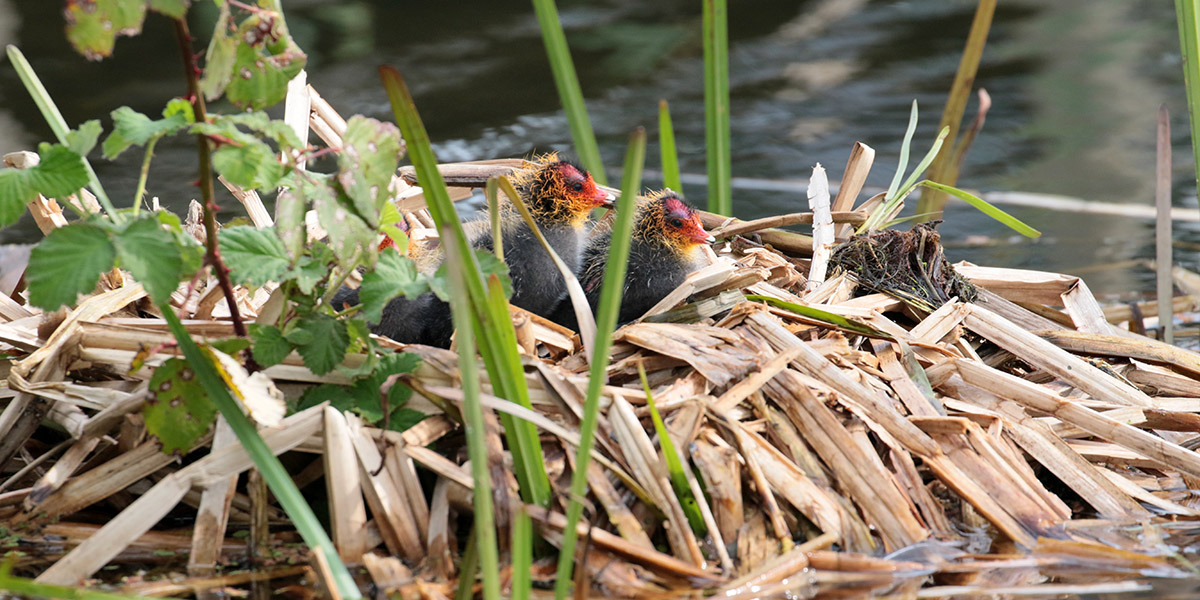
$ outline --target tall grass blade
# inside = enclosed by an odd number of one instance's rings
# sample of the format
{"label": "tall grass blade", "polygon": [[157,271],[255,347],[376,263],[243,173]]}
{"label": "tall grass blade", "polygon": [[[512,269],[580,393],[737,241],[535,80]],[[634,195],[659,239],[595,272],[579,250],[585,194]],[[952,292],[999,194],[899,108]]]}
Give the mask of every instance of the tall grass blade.
{"label": "tall grass blade", "polygon": [[496,177],[492,177],[487,180],[485,190],[485,196],[487,202],[494,254],[502,261],[504,261],[504,254],[501,217],[498,195],[499,181]]}
{"label": "tall grass blade", "polygon": [[901,187],[899,193],[901,195],[906,195],[916,183],[920,177],[925,171],[943,146],[949,132],[948,128],[943,127],[931,148],[909,176]]}
{"label": "tall grass blade", "polygon": [[[69,128],[57,107],[28,62],[16,46],[9,44],[7,48],[7,54],[24,86],[35,102],[43,117],[60,143],[66,145]],[[115,223],[120,224],[124,222],[124,215],[116,211],[107,195],[87,158],[82,156],[88,175],[90,188],[103,208]]]}
{"label": "tall grass blade", "polygon": [[732,216],[730,103],[728,55],[727,0],[702,0],[705,76],[705,103],[708,191],[707,207],[709,212],[727,216]]}
{"label": "tall grass blade", "polygon": [[475,530],[474,524],[466,540],[466,546],[461,556],[461,562],[459,566],[459,574],[458,585],[455,595],[455,600],[472,600],[474,596],[474,588],[475,576],[479,569],[479,558],[477,548],[477,538]]}
{"label": "tall grass blade", "polygon": [[499,600],[500,593],[498,549],[486,439],[486,426],[480,398],[481,393],[471,312],[466,287],[465,261],[453,244],[446,247],[446,260],[449,268],[450,302],[452,319],[457,331],[456,341],[463,396],[463,418],[474,485],[473,502],[475,514],[474,529],[480,566],[483,577],[483,597],[488,600]]}
{"label": "tall grass blade", "polygon": [[870,337],[885,339],[894,339],[890,334],[866,325],[848,319],[840,315],[812,307],[785,301],[776,298],[754,294],[746,294],[745,299],[752,302],[763,302],[769,305],[791,311],[814,320],[834,326],[846,331]]}
{"label": "tall grass blade", "polygon": [[885,196],[885,200],[891,200],[896,197],[898,192],[906,170],[908,161],[912,138],[915,132],[918,119],[918,107],[915,99],[912,104],[909,121],[899,154],[899,160],[897,170],[889,187]]}
{"label": "tall grass blade", "polygon": [[[397,70],[384,66],[378,70],[425,195],[430,213],[440,230],[445,232],[441,243],[455,246],[456,255],[463,261],[467,294],[473,317],[473,323],[483,359],[497,395],[527,408],[532,408],[512,324],[505,301],[492,302],[477,261],[447,191],[431,148],[429,138],[408,90]],[[550,486],[536,429],[533,425],[501,414],[501,419],[508,440],[522,500],[545,507],[550,502]]]}
{"label": "tall grass blade", "polygon": [[946,193],[963,200],[990,217],[1023,235],[1033,238],[1039,237],[1041,233],[1018,219],[978,197],[960,189],[926,180],[921,182],[917,185]]}
{"label": "tall grass blade", "polygon": [[579,159],[596,181],[602,185],[606,184],[606,176],[593,129],[588,116],[583,96],[554,0],[532,0],[539,24],[557,89],[565,112]]}
{"label": "tall grass blade", "polygon": [[667,101],[664,99],[659,102],[659,129],[661,164],[665,187],[683,194],[678,157],[673,127]]}
{"label": "tall grass blade", "polygon": [[509,598],[530,598],[532,589],[533,528],[531,518],[522,505],[513,512],[513,518],[510,524],[511,534],[512,575]]}
{"label": "tall grass blade", "polygon": [[1185,83],[1197,182],[1200,187],[1200,3],[1195,0],[1175,0]]}
{"label": "tall grass blade", "polygon": [[[971,142],[966,137],[959,139],[958,135],[973,83],[974,84],[998,0],[979,0],[956,75],[951,87],[938,129],[949,128],[950,143],[939,153],[930,170],[928,179],[947,185],[955,186],[959,166]],[[917,213],[941,213],[948,199],[944,194],[932,192],[922,195],[918,203]]]}
{"label": "tall grass blade", "polygon": [[586,475],[594,444],[599,415],[599,401],[601,390],[605,383],[613,332],[616,325],[622,296],[636,208],[637,193],[640,188],[645,155],[645,130],[640,128],[631,135],[622,173],[622,194],[618,201],[617,216],[613,226],[610,251],[603,279],[601,296],[597,313],[597,329],[593,360],[590,366],[589,382],[580,431],[581,437],[571,481],[571,493],[556,574],[555,599],[561,600],[565,598],[570,586],[577,536],[576,528],[582,513],[583,506],[581,500],[585,497],[587,482]]}
{"label": "tall grass blade", "polygon": [[338,593],[344,598],[362,598],[358,588],[339,556],[330,539],[292,479],[231,395],[223,379],[210,359],[193,340],[173,310],[166,306],[162,312],[170,330],[189,365],[205,391],[228,423],[307,545],[315,551],[323,554],[330,567]]}
{"label": "tall grass blade", "polygon": [[678,499],[690,526],[695,534],[702,537],[707,529],[696,498],[692,493],[680,455],[669,435],[666,425],[656,407],[643,363],[638,362],[638,371],[657,436],[667,466],[672,487]]}

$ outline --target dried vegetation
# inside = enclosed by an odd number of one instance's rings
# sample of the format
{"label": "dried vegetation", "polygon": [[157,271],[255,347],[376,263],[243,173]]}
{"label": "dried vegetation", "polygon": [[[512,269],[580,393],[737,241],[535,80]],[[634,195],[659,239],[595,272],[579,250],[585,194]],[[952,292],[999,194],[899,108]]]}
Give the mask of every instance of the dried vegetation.
{"label": "dried vegetation", "polygon": [[[581,525],[580,569],[596,595],[610,597],[684,596],[716,591],[727,599],[827,592],[942,597],[982,590],[1005,593],[1117,592],[1140,589],[1138,578],[1188,576],[1190,564],[1173,555],[1169,539],[1194,527],[1199,514],[1192,491],[1200,486],[1200,356],[1113,327],[1081,279],[1064,275],[960,264],[950,270],[932,229],[875,233],[834,254],[839,271],[809,290],[807,236],[763,228],[806,221],[802,214],[755,222],[725,222],[710,214],[707,224],[729,236],[676,293],[616,334],[590,481],[588,525]],[[96,293],[65,314],[47,315],[0,294],[0,342],[8,356],[0,430],[0,515],[11,535],[4,542],[24,552],[18,567],[46,582],[72,584],[91,578],[109,563],[144,564],[186,554],[190,579],[126,582],[125,591],[168,596],[302,573],[321,581],[322,567],[279,566],[215,577],[217,565],[245,564],[248,545],[227,533],[253,522],[283,523],[283,513],[236,482],[252,463],[228,430],[220,426],[182,460],[162,453],[139,418],[151,371],[177,352],[139,287],[113,271]],[[424,360],[407,384],[429,417],[404,433],[383,431],[324,405],[296,413],[262,435],[316,501],[323,487],[334,541],[346,563],[363,565],[377,589],[415,598],[451,597],[467,536],[473,484],[459,422],[456,354],[410,345]],[[498,525],[503,546],[512,511],[527,510],[544,537],[555,543],[561,531],[586,382],[587,360],[573,332],[513,308],[535,412],[485,394]],[[538,426],[556,499],[548,509],[521,505],[495,415],[503,410]],[[195,337],[209,339],[232,336],[225,300],[212,282],[177,293],[175,304]],[[672,480],[638,375],[643,367],[697,505],[684,502]],[[305,385],[348,382],[339,372],[316,377],[295,356],[264,371],[293,398]],[[414,240],[434,236],[417,190],[396,179]],[[819,308],[877,331],[866,336],[746,295]],[[344,125],[314,93],[313,129],[332,146]],[[445,167],[452,185],[481,179],[512,161]],[[900,259],[904,274],[885,275],[857,281],[881,247]],[[285,526],[252,541],[303,560]],[[239,290],[243,316],[271,310],[266,290]],[[52,201],[31,206],[44,229],[57,226]],[[257,225],[270,220],[255,196],[240,194]],[[835,205],[834,222],[862,222],[865,213]],[[545,585],[553,573],[553,560],[536,561],[533,579]],[[916,294],[906,286],[920,278],[936,283],[934,296]]]}

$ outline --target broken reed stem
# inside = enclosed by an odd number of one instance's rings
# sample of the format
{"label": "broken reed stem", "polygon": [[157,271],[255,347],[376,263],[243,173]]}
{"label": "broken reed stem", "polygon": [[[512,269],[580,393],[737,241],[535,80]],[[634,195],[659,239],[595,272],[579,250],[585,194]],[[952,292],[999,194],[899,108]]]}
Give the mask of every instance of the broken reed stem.
{"label": "broken reed stem", "polygon": [[[220,256],[217,239],[216,209],[211,160],[211,150],[207,137],[197,133],[197,143],[199,167],[199,186],[201,190],[206,252],[205,262],[211,266],[218,281],[229,309],[235,333],[240,337],[247,337],[247,331],[240,315],[228,270]],[[199,89],[199,71],[191,45],[192,39],[185,19],[175,19],[174,24],[182,58],[188,90],[196,121],[201,124],[207,121],[204,98]],[[259,368],[247,351],[245,355],[248,370],[252,372]]]}
{"label": "broken reed stem", "polygon": [[1156,207],[1156,258],[1158,315],[1161,334],[1159,339],[1168,344],[1173,344],[1173,324],[1174,314],[1172,310],[1173,282],[1172,275],[1172,223],[1170,215],[1171,203],[1171,178],[1172,156],[1168,107],[1164,104],[1159,107],[1157,122]]}

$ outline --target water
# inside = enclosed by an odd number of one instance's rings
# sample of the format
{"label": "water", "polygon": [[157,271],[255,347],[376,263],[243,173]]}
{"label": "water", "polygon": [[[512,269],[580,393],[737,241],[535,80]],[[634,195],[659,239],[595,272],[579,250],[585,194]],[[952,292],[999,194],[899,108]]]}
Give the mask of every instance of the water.
{"label": "water", "polygon": [[[1008,0],[1000,4],[976,82],[990,92],[994,105],[963,169],[960,184],[967,188],[1067,194],[1097,201],[1153,204],[1155,111],[1164,102],[1173,112],[1175,205],[1197,207],[1173,5],[1146,0]],[[868,185],[885,187],[891,179],[912,99],[922,106],[914,153],[928,148],[974,12],[973,1],[761,0],[729,3],[734,175],[772,179],[805,178],[818,161],[838,178],[854,141],[862,140],[878,152]],[[469,160],[569,149],[569,139],[530,4],[478,1],[410,3],[355,0],[337,3],[286,2],[292,32],[310,55],[309,81],[342,113],[392,118],[374,67],[393,64],[407,77],[441,160]],[[629,131],[641,124],[650,129],[649,169],[657,169],[656,112],[659,98],[670,101],[684,172],[705,171],[700,2],[562,1],[560,8],[606,165],[619,166]],[[151,16],[142,37],[118,40],[115,59],[90,64],[67,47],[58,2],[0,0],[0,41],[20,45],[72,124],[106,115],[122,103],[152,115],[183,88],[171,28],[164,18]],[[1153,223],[1014,207],[1010,212],[1044,231],[1043,239],[1028,242],[961,204],[950,205],[943,230],[951,258],[992,265],[1081,272],[1095,293],[1109,295],[1153,291],[1152,273],[1139,267],[1105,267],[1113,262],[1153,258]],[[7,64],[0,66],[0,152],[31,148],[51,135]],[[148,191],[176,209],[194,196],[194,142],[183,138],[159,144]],[[803,188],[790,191],[735,190],[734,211],[743,218],[806,209]],[[114,163],[95,158],[98,173],[118,205],[129,205],[142,155],[131,150]],[[0,242],[33,242],[40,237],[30,219],[0,233]],[[211,30],[214,9],[200,2],[191,28],[200,34]],[[1200,243],[1200,226],[1176,224],[1177,240]],[[1193,268],[1200,267],[1193,248],[1180,247],[1175,260]],[[689,198],[703,204],[703,186],[684,185]]]}

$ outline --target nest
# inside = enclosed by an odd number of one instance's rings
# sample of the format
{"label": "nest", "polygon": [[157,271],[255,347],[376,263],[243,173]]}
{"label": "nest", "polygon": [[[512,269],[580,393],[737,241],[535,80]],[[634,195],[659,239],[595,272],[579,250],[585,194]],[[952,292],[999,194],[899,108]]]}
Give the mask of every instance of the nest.
{"label": "nest", "polygon": [[929,313],[955,297],[967,302],[976,301],[977,292],[970,282],[956,272],[945,257],[935,228],[940,221],[917,224],[911,231],[905,232],[888,229],[856,236],[836,248],[831,263],[850,272],[865,289],[890,295]]}
{"label": "nest", "polygon": [[[946,263],[932,228],[870,234],[844,245],[837,260],[849,272],[812,286],[803,276],[809,260],[794,234],[725,222],[742,231],[644,318],[617,331],[608,370],[577,565],[585,589],[604,597],[708,596],[747,598],[820,594],[942,597],[989,590],[1017,594],[1110,593],[1143,589],[1147,579],[1191,576],[1175,538],[1196,526],[1200,465],[1200,356],[1112,326],[1082,280],[1067,275]],[[255,483],[238,484],[252,463],[226,430],[218,427],[179,460],[148,439],[140,415],[152,370],[176,354],[162,319],[154,315],[139,286],[114,271],[97,292],[63,315],[43,315],[17,297],[0,295],[0,346],[8,356],[0,430],[0,511],[19,572],[51,583],[74,584],[101,576],[130,594],[179,594],[257,581],[266,586],[325,581],[280,510]],[[410,405],[429,416],[404,432],[385,431],[324,405],[297,412],[261,434],[327,519],[344,561],[363,566],[379,592],[432,599],[453,596],[472,518],[472,480],[455,405],[461,401],[456,353],[435,348],[394,345],[424,359],[406,383],[418,391]],[[551,546],[560,540],[587,382],[587,361],[572,332],[513,308],[534,411],[519,414],[537,425],[554,494],[549,507],[522,504],[496,415],[516,410],[504,400],[484,395],[501,541],[516,511],[524,511]],[[173,302],[193,335],[206,340],[233,335],[224,299],[211,281]],[[637,372],[646,369],[654,400],[682,461],[702,519],[692,524],[671,479]],[[295,356],[262,371],[292,398],[314,383],[348,383],[340,371],[317,377]],[[238,290],[241,314],[252,319],[268,300],[265,291]],[[532,567],[535,586],[551,585],[555,558],[550,548]],[[856,323],[852,328],[795,311],[794,304],[819,309]],[[112,579],[151,564],[161,576]],[[408,219],[417,240],[428,222],[415,211]],[[365,357],[347,356],[344,367],[355,368]],[[233,534],[252,529],[252,545]]]}

